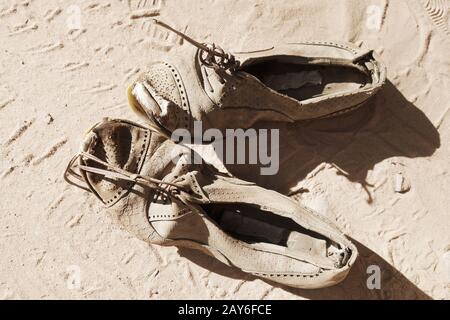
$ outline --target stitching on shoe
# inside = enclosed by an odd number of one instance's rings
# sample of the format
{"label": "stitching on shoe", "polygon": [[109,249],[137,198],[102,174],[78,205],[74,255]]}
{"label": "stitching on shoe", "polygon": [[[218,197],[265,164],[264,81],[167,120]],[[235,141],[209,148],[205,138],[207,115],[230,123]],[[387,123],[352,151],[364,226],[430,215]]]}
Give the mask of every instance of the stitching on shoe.
{"label": "stitching on shoe", "polygon": [[355,50],[357,49],[354,49],[348,46],[341,44],[328,41],[307,41],[303,42],[296,43],[298,44],[315,44],[333,46],[338,47],[342,49],[344,49],[356,55],[357,53],[358,55],[358,51]]}
{"label": "stitching on shoe", "polygon": [[177,69],[172,65],[166,62],[164,62],[164,64],[170,71],[175,80],[177,88],[178,88],[180,94],[181,100],[181,104],[180,106],[184,112],[181,115],[181,120],[180,118],[181,123],[179,124],[182,128],[189,129],[190,111],[189,100],[188,102],[187,93],[184,84],[180,75]]}
{"label": "stitching on shoe", "polygon": [[[105,202],[106,205],[110,206],[122,198],[122,196],[128,192],[132,187],[135,184],[132,182],[128,182],[126,185],[126,189],[121,188],[123,187],[118,187],[118,192],[111,196],[111,198],[106,201]],[[141,161],[145,152],[150,131],[147,129],[140,129],[142,130],[146,130],[143,132],[145,132],[141,149],[141,151],[136,162],[136,171],[137,169],[138,171],[142,164]],[[130,154],[132,154],[135,149],[135,145],[134,143],[131,147]]]}
{"label": "stitching on shoe", "polygon": [[189,213],[191,212],[191,210],[187,208],[181,210],[176,214],[168,215],[154,214],[149,216],[149,221],[150,219],[159,218],[176,218]]}
{"label": "stitching on shoe", "polygon": [[300,278],[298,277],[309,278],[314,278],[319,276],[322,272],[320,270],[319,273],[311,274],[290,274],[272,273],[253,272],[249,272],[252,274],[257,276],[272,277],[295,277]]}

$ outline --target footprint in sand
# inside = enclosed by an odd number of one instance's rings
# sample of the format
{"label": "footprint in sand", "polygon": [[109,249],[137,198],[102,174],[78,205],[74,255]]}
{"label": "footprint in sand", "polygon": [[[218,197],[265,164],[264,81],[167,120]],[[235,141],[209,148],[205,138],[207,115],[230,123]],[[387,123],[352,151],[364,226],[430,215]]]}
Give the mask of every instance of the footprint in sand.
{"label": "footprint in sand", "polygon": [[90,88],[89,88],[82,90],[81,89],[81,93],[92,94],[96,94],[110,91],[118,86],[115,84],[107,84],[99,82],[100,83],[98,83]]}
{"label": "footprint in sand", "polygon": [[13,96],[6,98],[0,98],[0,110],[4,109],[4,108],[10,104],[15,101],[15,97],[11,97]]}
{"label": "footprint in sand", "polygon": [[9,137],[4,143],[3,145],[4,147],[8,147],[20,138],[31,126],[34,123],[35,119],[33,119],[25,121],[15,128]]}
{"label": "footprint in sand", "polygon": [[158,16],[162,7],[164,6],[164,0],[128,0],[128,3],[130,11],[130,19],[138,19]]}
{"label": "footprint in sand", "polygon": [[159,16],[161,10],[166,3],[162,0],[128,0],[128,3],[130,11],[130,16],[131,20],[142,20],[140,24],[138,24],[138,30],[146,36],[137,42],[145,44],[160,50],[167,51],[171,49],[174,46],[182,41],[178,36],[153,24],[153,22],[149,18]]}
{"label": "footprint in sand", "polygon": [[43,18],[46,22],[50,22],[59,15],[61,14],[62,10],[59,8],[53,8],[55,9],[50,9],[45,13]]}
{"label": "footprint in sand", "polygon": [[103,10],[111,7],[111,3],[108,2],[108,3],[95,2],[90,4],[84,8],[84,11],[90,12],[98,10]]}
{"label": "footprint in sand", "polygon": [[63,73],[75,71],[89,66],[89,63],[85,62],[70,62],[66,64],[61,68],[61,72],[63,72]]}
{"label": "footprint in sand", "polygon": [[9,37],[29,32],[38,29],[38,25],[28,20],[25,23],[17,25],[13,27],[8,35]]}
{"label": "footprint in sand", "polygon": [[64,48],[64,44],[60,41],[56,41],[58,42],[53,42],[45,44],[42,44],[35,47],[29,49],[28,51],[32,54],[41,54],[50,52],[56,50]]}
{"label": "footprint in sand", "polygon": [[17,5],[15,2],[11,1],[2,1],[2,3],[0,5],[0,18],[8,16],[17,12]]}
{"label": "footprint in sand", "polygon": [[37,165],[41,163],[51,157],[67,143],[67,138],[65,137],[61,137],[44,151],[42,155],[34,159],[31,163],[33,165]]}
{"label": "footprint in sand", "polygon": [[[144,21],[141,25],[141,31],[147,36],[139,41],[139,42],[150,46],[154,49],[156,49],[164,51],[168,51],[174,47],[174,46],[182,44],[183,39],[174,33],[163,28],[155,24],[151,21]],[[181,32],[186,32],[186,28]]]}
{"label": "footprint in sand", "polygon": [[123,78],[123,83],[128,83],[130,79],[139,74],[140,70],[140,69],[135,67],[133,68],[127,69]]}
{"label": "footprint in sand", "polygon": [[110,46],[101,46],[103,47],[99,47],[95,49],[95,52],[100,54],[103,55],[107,55],[114,50],[114,47]]}
{"label": "footprint in sand", "polygon": [[34,154],[27,154],[21,158],[13,163],[12,163],[4,170],[0,173],[0,179],[2,179],[2,180],[6,178],[17,169],[19,168],[23,168],[28,167],[31,162],[34,158]]}
{"label": "footprint in sand", "polygon": [[78,38],[88,30],[86,29],[72,29],[68,31],[68,38],[71,40],[76,40]]}
{"label": "footprint in sand", "polygon": [[444,32],[448,35],[450,35],[450,29],[449,25],[450,21],[448,12],[450,8],[450,2],[447,0],[421,0],[424,7],[431,19],[440,30]]}

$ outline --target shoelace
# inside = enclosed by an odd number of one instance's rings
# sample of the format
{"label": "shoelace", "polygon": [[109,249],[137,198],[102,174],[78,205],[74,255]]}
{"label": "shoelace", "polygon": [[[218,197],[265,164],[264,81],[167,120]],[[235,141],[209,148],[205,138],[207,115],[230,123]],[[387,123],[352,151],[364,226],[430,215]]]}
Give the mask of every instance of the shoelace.
{"label": "shoelace", "polygon": [[[80,152],[72,158],[67,167],[64,174],[64,177],[67,182],[89,192],[96,193],[83,177],[73,169],[77,168],[80,170],[116,180],[122,180],[140,184],[155,191],[159,195],[163,195],[169,198],[175,198],[185,203],[188,201],[192,202],[196,200],[189,191],[175,181],[169,182],[146,176],[129,172],[114,165],[110,164],[87,152]],[[76,164],[76,161],[80,159],[88,159],[107,168],[108,169],[102,169],[90,166]],[[68,178],[71,176],[85,184],[77,184]],[[180,196],[182,190],[184,196]]]}
{"label": "shoelace", "polygon": [[173,32],[201,50],[200,58],[203,64],[207,66],[216,70],[222,70],[226,71],[228,70],[232,73],[236,72],[240,65],[240,62],[236,60],[234,56],[230,53],[226,53],[222,48],[214,44],[203,44],[191,38],[185,34],[173,28],[165,23],[160,21],[156,19],[153,19],[154,23],[163,27]]}

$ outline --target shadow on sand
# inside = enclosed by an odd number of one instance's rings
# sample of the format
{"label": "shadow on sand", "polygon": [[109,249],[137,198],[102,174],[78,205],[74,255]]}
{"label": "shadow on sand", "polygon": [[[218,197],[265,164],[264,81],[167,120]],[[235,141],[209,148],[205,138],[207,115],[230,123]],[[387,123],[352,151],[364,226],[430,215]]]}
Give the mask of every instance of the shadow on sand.
{"label": "shadow on sand", "polygon": [[[297,289],[264,280],[273,286],[307,299],[324,299],[328,300],[343,299],[367,300],[384,299],[411,300],[419,299],[422,300],[432,299],[422,291],[381,257],[377,254],[353,239],[349,239],[357,246],[359,253],[359,257],[350,272],[347,278],[341,283],[335,286],[327,288],[312,290]],[[213,258],[192,249],[178,248],[179,255],[184,257],[198,265],[213,272],[229,278],[250,281],[257,279],[235,268],[230,267]],[[370,290],[367,285],[367,280],[370,276],[367,272],[367,268],[372,265],[379,266],[381,271],[381,277],[380,290],[376,289]]]}
{"label": "shadow on sand", "polygon": [[[389,81],[384,89],[367,106],[341,117],[290,124],[261,123],[255,128],[280,129],[280,144],[279,148],[280,166],[278,174],[274,176],[261,176],[259,165],[249,166],[227,165],[227,169],[239,178],[257,183],[261,186],[286,194],[321,163],[333,163],[342,169],[347,179],[363,186],[368,194],[368,202],[372,200],[366,180],[368,171],[383,160],[394,157],[405,157],[412,158],[431,156],[440,145],[439,133],[425,115],[405,98]],[[428,299],[430,298],[376,253],[354,240],[359,250],[360,256],[346,280],[337,286],[318,290],[304,290],[280,287],[299,296],[311,299]],[[248,280],[255,279],[235,269],[228,267],[213,259],[187,249],[179,249],[181,255],[205,268],[228,277]],[[366,268],[371,265],[378,265],[382,271],[381,290],[368,290],[366,283],[368,276]]]}
{"label": "shadow on sand", "polygon": [[[423,112],[406,100],[403,96],[389,81],[383,90],[371,101],[365,106],[346,115],[335,118],[316,120],[293,124],[271,123],[259,123],[255,129],[278,129],[280,134],[279,153],[279,172],[274,176],[265,176],[260,174],[261,165],[244,166],[240,165],[226,165],[227,169],[236,176],[244,180],[255,182],[261,186],[287,194],[291,189],[309,173],[322,163],[332,163],[341,168],[349,180],[367,187],[366,179],[368,171],[383,160],[395,157],[401,157],[414,158],[431,156],[440,145],[439,133]],[[268,154],[273,152],[269,147]]]}

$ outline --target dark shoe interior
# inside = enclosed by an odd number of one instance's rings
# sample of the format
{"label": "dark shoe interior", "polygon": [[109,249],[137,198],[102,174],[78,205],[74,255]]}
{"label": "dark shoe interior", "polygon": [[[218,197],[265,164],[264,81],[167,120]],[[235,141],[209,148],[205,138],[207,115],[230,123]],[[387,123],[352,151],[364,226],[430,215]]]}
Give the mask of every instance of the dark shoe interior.
{"label": "dark shoe interior", "polygon": [[279,58],[269,59],[254,62],[241,68],[241,70],[254,76],[267,86],[272,89],[280,93],[301,101],[334,93],[350,92],[362,87],[371,82],[370,77],[357,68],[344,65],[328,65],[297,63],[290,61],[295,61],[295,57],[286,57],[284,61]]}
{"label": "dark shoe interior", "polygon": [[[129,161],[130,153],[133,143],[132,135],[127,124],[111,122],[112,123],[105,124],[100,128],[93,129],[96,135],[95,145],[93,147],[92,154],[103,161],[123,169]],[[103,186],[104,190],[111,190],[120,188],[125,189],[129,186],[129,182],[122,180],[113,179],[97,174],[88,174],[91,183]],[[107,169],[106,167],[92,160],[87,160],[86,165],[96,168],[103,169]]]}
{"label": "dark shoe interior", "polygon": [[224,231],[235,238],[248,243],[266,243],[280,246],[288,248],[294,251],[299,251],[313,255],[323,257],[328,257],[341,263],[343,259],[343,251],[339,245],[318,233],[305,229],[291,219],[277,215],[271,212],[260,209],[256,206],[245,204],[211,204],[202,206],[205,211],[221,228]]}

